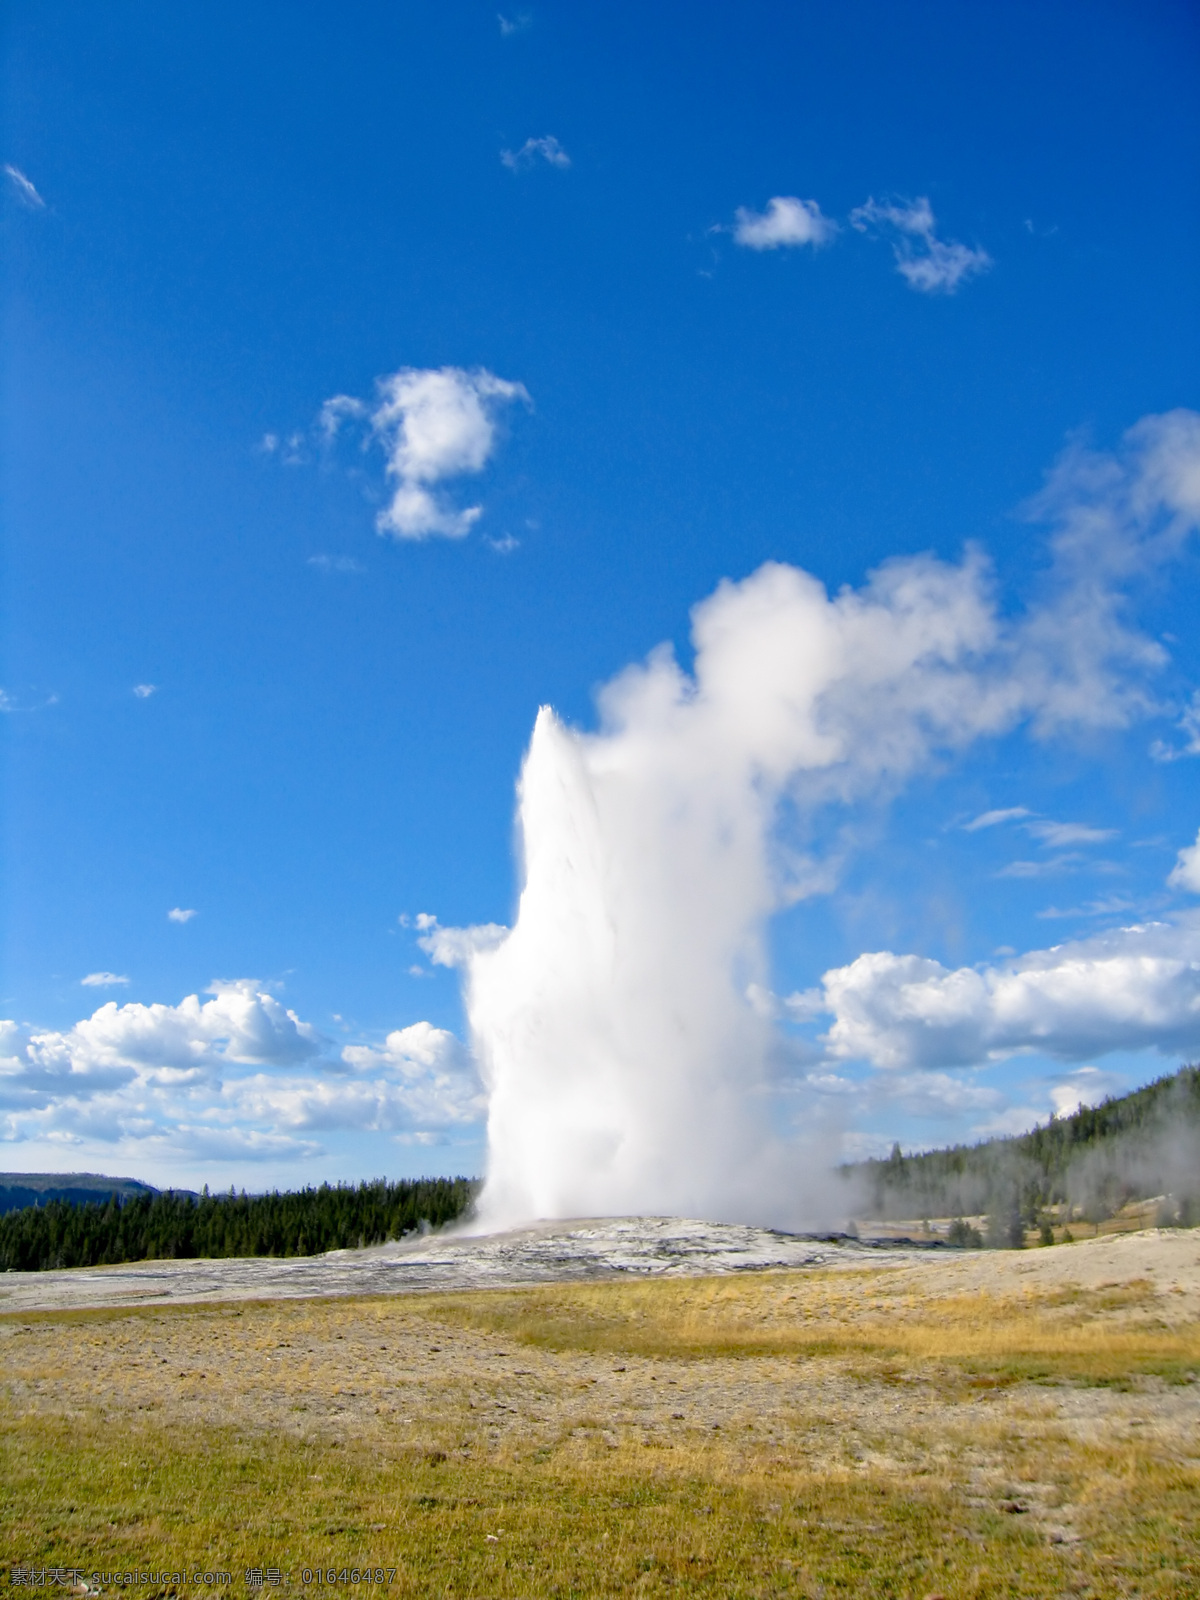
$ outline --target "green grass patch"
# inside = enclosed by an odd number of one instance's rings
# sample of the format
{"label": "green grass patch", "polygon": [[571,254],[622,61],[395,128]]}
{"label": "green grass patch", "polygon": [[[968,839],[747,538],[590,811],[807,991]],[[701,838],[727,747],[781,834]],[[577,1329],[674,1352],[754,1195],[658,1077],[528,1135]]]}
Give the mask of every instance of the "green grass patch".
{"label": "green grass patch", "polygon": [[[176,1430],[143,1423],[8,1416],[0,1429],[0,1523],[10,1562],[91,1570],[201,1568],[230,1571],[241,1595],[246,1568],[278,1566],[298,1592],[304,1569],[396,1569],[391,1594],[529,1597],[612,1595],[1004,1596],[1060,1594],[1087,1585],[1092,1594],[1193,1595],[1200,1580],[1195,1538],[1195,1475],[1146,1459],[1118,1514],[1106,1507],[1087,1546],[1053,1546],[1027,1516],[969,1504],[963,1492],[916,1476],[892,1483],[851,1471],[809,1475],[784,1467],[730,1475],[718,1455],[595,1449],[571,1445],[527,1459],[494,1461],[272,1437],[209,1429],[182,1439]],[[186,1590],[152,1584],[129,1590],[143,1600]],[[1102,1465],[1115,1480],[1126,1477],[1130,1463],[1116,1456]]]}

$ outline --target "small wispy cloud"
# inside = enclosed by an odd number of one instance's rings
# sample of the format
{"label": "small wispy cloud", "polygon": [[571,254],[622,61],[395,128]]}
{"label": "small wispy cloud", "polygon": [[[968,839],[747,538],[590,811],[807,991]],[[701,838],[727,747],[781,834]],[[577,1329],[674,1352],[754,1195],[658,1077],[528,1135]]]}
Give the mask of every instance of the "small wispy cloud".
{"label": "small wispy cloud", "polygon": [[46,209],[46,203],[30,179],[19,169],[13,165],[5,163],[2,170],[9,181],[11,190],[20,203],[30,209],[37,210]]}
{"label": "small wispy cloud", "polygon": [[298,466],[307,464],[310,452],[308,440],[302,432],[294,432],[285,436],[270,431],[263,434],[257,448],[262,455],[275,456],[286,466]]}
{"label": "small wispy cloud", "polygon": [[1181,745],[1168,745],[1165,741],[1155,740],[1150,748],[1150,755],[1155,761],[1167,763],[1191,756],[1200,755],[1200,690],[1196,690],[1176,725],[1184,740]]}
{"label": "small wispy cloud", "polygon": [[1141,909],[1135,900],[1121,896],[1108,896],[1089,901],[1075,907],[1061,908],[1052,906],[1036,911],[1035,916],[1041,920],[1061,920],[1084,919],[1092,917],[1124,915]]}
{"label": "small wispy cloud", "polygon": [[1169,887],[1185,889],[1200,895],[1200,832],[1198,832],[1195,843],[1180,850],[1174,867],[1167,880]]}
{"label": "small wispy cloud", "polygon": [[1044,860],[1018,860],[1011,862],[996,872],[994,876],[999,879],[1033,879],[1056,875],[1071,869],[1081,859],[1076,855],[1067,854]]}
{"label": "small wispy cloud", "polygon": [[497,13],[497,19],[500,33],[504,37],[509,37],[528,30],[532,25],[533,17],[530,11],[521,11],[510,17]]}
{"label": "small wispy cloud", "polygon": [[962,282],[986,270],[993,262],[984,250],[971,248],[956,241],[945,241],[937,238],[935,218],[927,197],[880,204],[873,197],[850,213],[850,223],[858,232],[874,232],[891,237],[897,269],[913,290],[931,294],[953,294]]}
{"label": "small wispy cloud", "polygon": [[99,971],[88,974],[80,980],[82,986],[97,988],[128,985],[131,981],[127,975],[121,975],[106,971]]}
{"label": "small wispy cloud", "polygon": [[332,556],[322,553],[308,557],[306,564],[323,572],[343,574],[362,574],[365,570],[363,564],[350,556]]}
{"label": "small wispy cloud", "polygon": [[1040,820],[1025,824],[1027,832],[1049,848],[1064,849],[1072,846],[1105,842],[1116,837],[1119,830],[1092,827],[1086,824]]}
{"label": "small wispy cloud", "polygon": [[818,202],[790,196],[778,196],[770,198],[765,213],[756,213],[742,206],[736,210],[733,236],[736,244],[759,251],[790,247],[812,246],[818,248],[832,240],[838,230],[837,224],[823,215]]}
{"label": "small wispy cloud", "polygon": [[963,825],[963,831],[972,832],[993,827],[1007,822],[1021,819],[1032,815],[1027,807],[1017,806],[986,811]]}
{"label": "small wispy cloud", "polygon": [[541,161],[562,171],[570,167],[571,159],[556,137],[548,135],[538,138],[528,138],[518,151],[503,149],[500,154],[500,161],[513,172],[524,171]]}
{"label": "small wispy cloud", "polygon": [[198,914],[196,909],[176,907],[170,909],[167,913],[168,920],[178,924],[186,924]]}
{"label": "small wispy cloud", "polygon": [[133,686],[132,693],[139,699],[148,699],[157,692],[158,686],[150,683],[141,683]]}

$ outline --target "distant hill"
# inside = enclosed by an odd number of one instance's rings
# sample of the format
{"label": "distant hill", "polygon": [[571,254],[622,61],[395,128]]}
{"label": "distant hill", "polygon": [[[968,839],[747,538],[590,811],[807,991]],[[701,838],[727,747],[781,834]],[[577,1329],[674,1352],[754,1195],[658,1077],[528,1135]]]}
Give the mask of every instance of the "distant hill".
{"label": "distant hill", "polygon": [[905,1156],[897,1144],[889,1157],[843,1166],[842,1175],[855,1189],[859,1215],[884,1219],[1019,1215],[1029,1227],[1038,1227],[1047,1206],[1070,1205],[1094,1222],[1110,1217],[1129,1201],[1164,1196],[1163,1221],[1200,1222],[1200,1066],[1189,1065],[1134,1092],[1050,1121],[1022,1135]]}
{"label": "distant hill", "polygon": [[46,1174],[0,1172],[0,1214],[34,1205],[43,1205],[54,1199],[76,1205],[103,1201],[115,1193],[123,1200],[144,1194],[152,1195],[158,1192],[154,1187],[135,1179],[111,1177],[92,1173]]}

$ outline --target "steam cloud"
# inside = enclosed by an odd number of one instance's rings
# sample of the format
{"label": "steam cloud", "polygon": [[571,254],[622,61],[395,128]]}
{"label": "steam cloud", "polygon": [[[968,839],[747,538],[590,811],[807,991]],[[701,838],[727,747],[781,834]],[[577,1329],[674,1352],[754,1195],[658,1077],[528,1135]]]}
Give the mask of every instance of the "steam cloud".
{"label": "steam cloud", "polygon": [[932,756],[1028,722],[1036,737],[1070,726],[1124,726],[1150,706],[1145,676],[1164,661],[1162,649],[1125,620],[1123,586],[1177,549],[1200,517],[1200,415],[1181,411],[1142,420],[1113,457],[1072,450],[1052,472],[1034,511],[1056,524],[1046,588],[1015,621],[1000,614],[987,561],[974,550],[956,565],[925,556],[889,561],[861,588],[830,596],[815,577],[771,562],[741,583],[725,582],[693,611],[694,671],[686,674],[664,646],[602,690],[599,733],[570,730],[549,707],[539,713],[518,789],[525,884],[512,931],[438,930],[440,959],[462,964],[472,1040],[489,1095],[488,1170],[480,1205],[482,1224],[498,1227],[537,1217],[668,1212],[784,1223],[814,1222],[818,1172],[806,1193],[803,1154],[771,1132],[772,1034],[767,1016],[747,998],[767,984],[764,931],[771,912],[831,884],[837,864],[783,848],[776,829],[783,801],[804,821],[829,805],[892,789]]}

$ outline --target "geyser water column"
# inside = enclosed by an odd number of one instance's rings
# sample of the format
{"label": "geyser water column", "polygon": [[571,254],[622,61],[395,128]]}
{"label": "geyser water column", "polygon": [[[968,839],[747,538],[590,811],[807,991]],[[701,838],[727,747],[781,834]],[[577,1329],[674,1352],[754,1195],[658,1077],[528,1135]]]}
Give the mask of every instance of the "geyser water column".
{"label": "geyser water column", "polygon": [[724,1217],[763,1210],[763,1161],[770,1141],[761,1094],[767,1043],[763,1022],[744,1003],[745,984],[762,974],[757,929],[769,895],[761,858],[762,829],[751,805],[722,805],[713,785],[692,793],[671,782],[646,744],[582,738],[545,707],[539,714],[519,789],[525,881],[517,924],[502,945],[473,956],[468,983],[469,1022],[490,1094],[488,1173],[480,1210],[497,1227],[530,1218],[655,1212]]}

